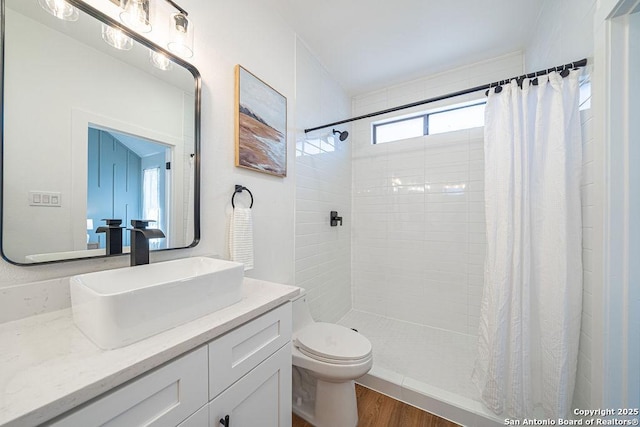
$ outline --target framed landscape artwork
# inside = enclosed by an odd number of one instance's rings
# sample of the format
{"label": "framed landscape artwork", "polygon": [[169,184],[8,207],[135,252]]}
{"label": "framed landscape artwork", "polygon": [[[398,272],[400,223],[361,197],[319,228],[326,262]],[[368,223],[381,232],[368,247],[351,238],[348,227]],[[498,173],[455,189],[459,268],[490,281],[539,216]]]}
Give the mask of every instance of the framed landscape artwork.
{"label": "framed landscape artwork", "polygon": [[286,140],[287,118],[287,107],[286,98],[264,82],[239,65],[235,69],[236,77],[236,166],[245,168],[282,177],[286,176],[287,144]]}

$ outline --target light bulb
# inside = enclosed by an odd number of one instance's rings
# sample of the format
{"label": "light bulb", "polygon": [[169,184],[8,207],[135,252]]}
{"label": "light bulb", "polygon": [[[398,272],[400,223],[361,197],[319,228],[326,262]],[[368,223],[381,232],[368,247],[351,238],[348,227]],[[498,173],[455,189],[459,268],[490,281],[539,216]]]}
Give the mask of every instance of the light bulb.
{"label": "light bulb", "polygon": [[167,56],[159,52],[150,51],[150,62],[157,68],[164,71],[172,69],[172,63]]}
{"label": "light bulb", "polygon": [[54,16],[62,20],[71,21],[75,21],[79,18],[79,13],[77,9],[69,4],[64,0],[37,0],[42,8]]}
{"label": "light bulb", "polygon": [[130,28],[142,33],[150,32],[152,28],[150,21],[150,0],[122,0],[121,6],[122,4],[123,11],[120,15],[121,21]]}
{"label": "light bulb", "polygon": [[169,50],[184,58],[189,58],[193,56],[193,46],[194,32],[193,25],[184,13],[175,13],[171,15],[169,42],[167,46]]}
{"label": "light bulb", "polygon": [[133,46],[133,40],[119,29],[117,29],[105,24],[102,24],[102,39],[108,44],[117,49],[122,50],[130,50]]}

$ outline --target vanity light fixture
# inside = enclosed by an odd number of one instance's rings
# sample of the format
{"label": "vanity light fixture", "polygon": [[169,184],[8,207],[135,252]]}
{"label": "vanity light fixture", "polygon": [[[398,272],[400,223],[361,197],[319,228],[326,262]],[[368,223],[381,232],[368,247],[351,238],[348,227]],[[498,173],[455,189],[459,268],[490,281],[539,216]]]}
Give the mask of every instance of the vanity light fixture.
{"label": "vanity light fixture", "polygon": [[[194,30],[193,24],[188,17],[188,12],[171,0],[164,0],[179,12],[170,15],[169,40],[167,44],[168,50],[183,58],[191,58],[193,54]],[[139,33],[147,33],[152,31],[152,0],[109,0],[121,7],[120,20],[129,28]],[[51,14],[62,20],[75,21],[79,18],[78,9],[71,5],[65,0],[37,0],[41,7]],[[133,40],[121,30],[106,24],[102,24],[102,39],[114,48],[121,50],[130,50],[133,46]],[[161,70],[169,70],[172,64],[170,60],[164,55],[160,53],[152,52],[150,58],[153,65]]]}
{"label": "vanity light fixture", "polygon": [[167,56],[159,52],[150,51],[150,61],[154,67],[164,71],[170,70],[172,67],[172,63]]}
{"label": "vanity light fixture", "polygon": [[188,12],[183,9],[174,2],[170,0],[165,0],[178,10],[178,13],[171,14],[170,18],[169,41],[167,46],[170,51],[184,58],[189,58],[193,56],[193,49],[194,31],[193,24],[188,18]]}
{"label": "vanity light fixture", "polygon": [[38,2],[42,8],[54,16],[62,20],[70,21],[74,21],[78,20],[79,14],[78,10],[73,6],[68,3],[64,0],[38,0]]}
{"label": "vanity light fixture", "polygon": [[150,0],[121,0],[121,7],[123,10],[120,14],[121,21],[130,28],[140,33],[147,33],[152,30],[151,19],[151,4]]}
{"label": "vanity light fixture", "polygon": [[193,25],[187,17],[186,13],[179,12],[171,15],[170,32],[170,40],[167,46],[169,50],[184,58],[189,58],[193,56],[193,42],[194,36]]}
{"label": "vanity light fixture", "polygon": [[133,40],[119,29],[115,28],[103,23],[102,26],[102,39],[108,44],[117,49],[122,50],[128,50],[132,49],[133,45]]}

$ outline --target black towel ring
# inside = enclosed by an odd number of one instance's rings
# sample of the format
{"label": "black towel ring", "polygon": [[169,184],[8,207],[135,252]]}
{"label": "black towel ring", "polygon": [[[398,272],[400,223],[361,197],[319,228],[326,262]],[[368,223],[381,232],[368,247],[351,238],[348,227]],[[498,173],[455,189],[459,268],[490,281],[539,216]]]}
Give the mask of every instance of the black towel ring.
{"label": "black towel ring", "polygon": [[252,208],[254,200],[251,191],[247,188],[241,185],[235,185],[235,190],[232,196],[232,207],[235,209],[234,199],[236,194],[241,192],[245,190],[248,192],[251,197],[251,201],[250,208]]}

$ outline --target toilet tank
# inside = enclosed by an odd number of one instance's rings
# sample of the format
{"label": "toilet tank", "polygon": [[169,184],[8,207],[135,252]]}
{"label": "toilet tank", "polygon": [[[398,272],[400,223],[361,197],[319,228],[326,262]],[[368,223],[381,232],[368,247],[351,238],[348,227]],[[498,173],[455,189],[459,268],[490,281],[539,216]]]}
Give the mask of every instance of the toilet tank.
{"label": "toilet tank", "polygon": [[300,294],[292,300],[292,307],[293,335],[296,335],[296,332],[309,324],[314,323],[314,321],[311,315],[307,302],[307,295],[305,290],[301,288]]}

